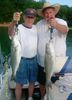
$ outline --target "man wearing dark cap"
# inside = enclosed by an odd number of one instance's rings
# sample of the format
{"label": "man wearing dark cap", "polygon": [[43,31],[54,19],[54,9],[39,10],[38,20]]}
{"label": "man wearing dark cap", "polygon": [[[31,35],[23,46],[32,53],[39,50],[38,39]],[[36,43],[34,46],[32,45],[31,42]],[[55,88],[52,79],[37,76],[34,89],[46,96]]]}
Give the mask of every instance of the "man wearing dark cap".
{"label": "man wearing dark cap", "polygon": [[[29,89],[29,95],[28,100],[33,100],[32,96],[34,89],[34,83],[36,82],[37,78],[37,57],[36,59],[37,51],[37,31],[35,25],[33,25],[34,22],[36,17],[36,13],[35,9],[29,8],[25,10],[24,13],[24,17],[23,15],[24,21],[24,23],[19,25],[18,26],[18,37],[21,47],[21,59],[18,70],[17,70],[15,79],[16,83],[16,88],[15,92],[16,96],[16,100],[20,100],[22,89],[23,84],[26,84],[29,80],[29,86],[28,91]],[[21,13],[17,12],[15,14],[14,12],[13,19],[13,20],[9,27],[8,32],[9,36],[12,37],[15,35],[14,28],[16,27],[16,23],[20,20],[20,14]]]}

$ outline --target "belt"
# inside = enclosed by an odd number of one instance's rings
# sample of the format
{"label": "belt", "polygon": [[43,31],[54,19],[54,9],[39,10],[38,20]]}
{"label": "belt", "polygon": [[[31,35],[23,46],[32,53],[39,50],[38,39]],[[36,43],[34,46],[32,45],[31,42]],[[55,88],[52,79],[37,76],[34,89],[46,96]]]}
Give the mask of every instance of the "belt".
{"label": "belt", "polygon": [[32,60],[36,58],[36,56],[35,56],[31,58],[21,57],[21,59]]}

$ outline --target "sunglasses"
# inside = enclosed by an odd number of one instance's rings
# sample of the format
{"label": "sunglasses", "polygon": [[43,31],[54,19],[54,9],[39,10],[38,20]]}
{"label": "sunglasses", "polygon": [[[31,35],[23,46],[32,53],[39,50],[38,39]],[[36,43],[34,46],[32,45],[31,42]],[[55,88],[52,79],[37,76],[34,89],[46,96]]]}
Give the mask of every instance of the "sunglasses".
{"label": "sunglasses", "polygon": [[34,19],[36,17],[27,16],[27,18]]}

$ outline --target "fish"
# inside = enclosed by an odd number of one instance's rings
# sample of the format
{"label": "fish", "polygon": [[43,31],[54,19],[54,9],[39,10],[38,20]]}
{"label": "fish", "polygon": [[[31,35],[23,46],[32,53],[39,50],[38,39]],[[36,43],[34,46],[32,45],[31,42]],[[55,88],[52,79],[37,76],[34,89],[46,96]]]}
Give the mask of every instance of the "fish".
{"label": "fish", "polygon": [[45,62],[44,60],[45,66],[46,80],[46,94],[44,98],[44,100],[49,100],[50,96],[49,88],[52,88],[52,85],[51,78],[54,72],[55,64],[55,52],[52,39],[51,38],[47,44],[46,42],[45,55]]}
{"label": "fish", "polygon": [[53,41],[51,40],[50,39],[49,43],[46,44],[45,58],[45,65],[46,79],[47,82],[50,86],[51,81],[51,77],[57,73],[59,73],[63,67],[66,62],[68,58],[68,56],[56,56],[54,48]]}
{"label": "fish", "polygon": [[46,84],[51,87],[51,78],[54,72],[55,66],[55,52],[53,44],[53,41],[51,40],[47,43],[46,42],[46,47],[45,51],[46,49],[45,54],[45,65],[46,79]]}
{"label": "fish", "polygon": [[14,79],[16,77],[16,73],[19,67],[20,62],[21,58],[21,45],[19,41],[18,36],[16,33],[12,38],[11,45],[11,61],[12,73],[12,77],[10,78]]}
{"label": "fish", "polygon": [[45,99],[43,100],[54,100],[49,98],[53,98],[49,96],[51,96],[49,89],[52,89],[52,86],[51,77],[57,73],[59,73],[63,67],[66,62],[68,58],[69,57],[61,56],[56,56],[54,47],[52,39],[47,43],[46,42],[45,56],[45,65],[46,79],[46,92]]}

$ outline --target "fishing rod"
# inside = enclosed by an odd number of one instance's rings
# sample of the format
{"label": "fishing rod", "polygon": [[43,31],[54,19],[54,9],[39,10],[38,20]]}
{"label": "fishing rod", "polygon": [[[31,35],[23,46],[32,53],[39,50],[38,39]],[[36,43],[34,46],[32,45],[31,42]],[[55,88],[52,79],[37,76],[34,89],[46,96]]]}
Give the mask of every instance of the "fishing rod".
{"label": "fishing rod", "polygon": [[72,76],[72,73],[57,73],[53,76]]}
{"label": "fishing rod", "polygon": [[[50,30],[50,38],[52,41],[52,39],[53,27],[51,25]],[[53,19],[53,17],[52,17],[49,19]]]}
{"label": "fishing rod", "polygon": [[50,29],[50,38],[52,41],[53,36],[52,38],[53,28],[52,26]]}

